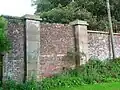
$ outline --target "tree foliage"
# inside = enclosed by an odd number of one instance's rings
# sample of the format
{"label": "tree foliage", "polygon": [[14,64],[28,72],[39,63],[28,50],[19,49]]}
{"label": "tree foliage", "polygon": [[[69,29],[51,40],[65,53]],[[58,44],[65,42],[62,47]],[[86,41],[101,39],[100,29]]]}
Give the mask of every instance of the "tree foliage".
{"label": "tree foliage", "polygon": [[70,0],[34,0],[33,3],[35,5],[37,5],[37,11],[35,12],[41,12],[48,11],[56,7],[60,4],[63,6],[66,6],[69,2],[70,4]]}
{"label": "tree foliage", "polygon": [[[72,0],[36,0],[34,4],[38,6],[37,7],[36,14],[39,14],[43,21],[53,23],[68,23],[76,19],[84,20],[88,21],[89,25],[89,29],[98,30],[108,30],[108,22],[107,13],[106,0],[73,0],[76,2],[72,2]],[[120,21],[120,9],[119,4],[120,6],[120,0],[110,0],[111,8],[112,17],[113,25],[114,29],[120,29],[118,26],[118,22]]]}
{"label": "tree foliage", "polygon": [[5,30],[7,23],[7,22],[4,18],[0,16],[0,53],[2,53],[8,51],[10,48],[10,43],[8,37],[7,39],[7,35],[5,31]]}

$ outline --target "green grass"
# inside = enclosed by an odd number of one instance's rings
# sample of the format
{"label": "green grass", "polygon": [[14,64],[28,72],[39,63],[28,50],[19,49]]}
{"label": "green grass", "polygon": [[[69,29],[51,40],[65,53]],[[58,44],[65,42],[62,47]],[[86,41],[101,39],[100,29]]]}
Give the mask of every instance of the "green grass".
{"label": "green grass", "polygon": [[52,89],[53,90],[120,90],[120,82],[117,82],[113,83],[107,83],[101,84],[87,85],[75,87],[69,88],[71,87],[66,87],[62,88]]}

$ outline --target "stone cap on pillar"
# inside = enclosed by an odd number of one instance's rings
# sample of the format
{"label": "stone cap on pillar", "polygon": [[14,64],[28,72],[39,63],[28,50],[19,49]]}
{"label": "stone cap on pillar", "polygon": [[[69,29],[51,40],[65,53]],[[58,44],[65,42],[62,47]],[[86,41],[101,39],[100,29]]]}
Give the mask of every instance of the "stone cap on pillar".
{"label": "stone cap on pillar", "polygon": [[39,16],[27,14],[23,16],[25,19],[36,20],[37,21],[41,21],[42,20]]}
{"label": "stone cap on pillar", "polygon": [[88,21],[77,20],[79,19],[76,20],[72,22],[70,22],[70,25],[74,26],[79,25],[86,25],[84,26],[90,25],[86,22]]}

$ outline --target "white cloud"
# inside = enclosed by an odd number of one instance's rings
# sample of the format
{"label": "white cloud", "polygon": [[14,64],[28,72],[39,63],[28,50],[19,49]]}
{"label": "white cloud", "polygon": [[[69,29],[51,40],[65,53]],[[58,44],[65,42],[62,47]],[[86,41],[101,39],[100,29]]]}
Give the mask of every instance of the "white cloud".
{"label": "white cloud", "polygon": [[4,15],[17,16],[22,16],[26,14],[34,14],[35,10],[35,7],[32,7],[31,4],[31,0],[0,0],[0,16],[1,14]]}

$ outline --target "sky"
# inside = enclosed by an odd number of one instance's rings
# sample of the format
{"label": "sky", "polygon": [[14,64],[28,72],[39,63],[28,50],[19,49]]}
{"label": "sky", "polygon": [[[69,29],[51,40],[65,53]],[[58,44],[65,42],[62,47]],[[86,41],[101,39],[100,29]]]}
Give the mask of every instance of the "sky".
{"label": "sky", "polygon": [[31,3],[32,5],[31,0],[0,0],[0,15],[4,15],[15,16],[24,16],[26,14],[34,14],[35,10],[35,7],[33,7],[32,8]]}

